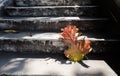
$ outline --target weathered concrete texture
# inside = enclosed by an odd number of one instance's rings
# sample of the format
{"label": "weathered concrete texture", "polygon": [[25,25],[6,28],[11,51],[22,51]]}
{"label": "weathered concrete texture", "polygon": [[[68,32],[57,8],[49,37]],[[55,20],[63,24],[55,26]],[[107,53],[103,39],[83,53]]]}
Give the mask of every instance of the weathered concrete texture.
{"label": "weathered concrete texture", "polygon": [[[41,52],[56,53],[63,53],[63,52],[67,47],[64,46],[64,44],[58,41],[48,40],[27,40],[23,39],[19,40],[20,39],[16,40],[0,40],[0,51],[7,52],[31,52],[36,53]],[[91,46],[93,49],[92,53],[97,53],[95,54],[99,53],[98,54],[100,53],[109,52],[113,51],[111,50],[114,46],[115,49],[112,49],[114,50],[119,47],[120,47],[120,46],[116,46],[119,45],[115,43],[117,42],[112,41],[114,42],[110,41],[112,42],[108,41],[110,42],[102,41],[92,41]],[[112,45],[113,44],[115,45]]]}
{"label": "weathered concrete texture", "polygon": [[0,40],[0,51],[15,52],[34,52],[35,53],[39,52],[43,52],[58,53],[62,53],[60,52],[64,51],[65,48],[64,47],[62,44],[59,43],[61,42],[49,40],[26,40],[22,39],[20,40]]}
{"label": "weathered concrete texture", "polygon": [[6,0],[0,0],[0,16],[4,15],[3,14],[3,7],[6,2]]}
{"label": "weathered concrete texture", "polygon": [[88,5],[92,3],[92,1],[96,1],[94,0],[15,0],[16,6],[37,6],[46,5],[44,6],[49,5]]}
{"label": "weathered concrete texture", "polygon": [[83,29],[83,31],[87,30],[87,31],[91,30],[98,31],[102,29],[100,28],[104,28],[107,27],[107,22],[109,22],[105,20],[107,19],[95,18],[83,18],[79,17],[81,18],[77,17],[10,17],[6,18],[0,18],[0,28],[1,30],[8,29],[12,29],[24,31],[52,31],[50,32],[55,31],[61,31],[59,30],[69,24],[75,25],[79,28],[80,27],[81,32]]}
{"label": "weathered concrete texture", "polygon": [[3,16],[4,16],[5,12],[4,11],[4,7],[10,6],[13,5],[13,1],[11,0],[0,0],[0,17]]}
{"label": "weathered concrete texture", "polygon": [[10,16],[20,16],[18,17],[25,16],[31,16],[29,17],[33,16],[31,17],[44,16],[56,16],[54,17],[58,16],[56,17],[60,16],[62,17],[65,16],[79,16],[92,17],[96,17],[100,16],[98,17],[103,17],[102,14],[103,16],[102,12],[103,12],[102,10],[100,14],[99,11],[100,13],[100,8],[99,8],[95,6],[42,6],[38,7],[5,7],[6,13]]}
{"label": "weathered concrete texture", "polygon": [[64,45],[61,41],[60,43],[58,36],[59,38],[59,34],[48,33],[38,34],[40,33],[36,34],[31,34],[33,35],[31,38],[31,35],[30,37],[28,33],[24,33],[12,34],[7,34],[3,33],[2,35],[1,33],[0,42],[0,51],[6,51],[21,52],[28,52],[26,51],[31,52],[42,52],[40,51],[46,52],[50,52],[52,53],[59,52],[63,51],[65,46]]}
{"label": "weathered concrete texture", "polygon": [[0,7],[9,6],[13,5],[13,0],[1,0]]}
{"label": "weathered concrete texture", "polygon": [[[0,51],[17,52],[42,52],[40,51],[44,52],[57,53],[55,52],[59,53],[63,52],[66,48],[66,46],[59,40],[60,36],[60,34],[58,33],[32,33],[32,36],[28,35],[30,34],[26,32],[21,32],[23,33],[0,33]],[[119,43],[120,42],[116,43],[118,41],[106,41],[105,39],[101,38],[102,39],[96,38],[88,38],[85,36],[81,36],[83,37],[78,38],[78,40],[80,40],[84,38],[85,37],[85,39],[87,39],[91,40],[91,45],[93,49],[93,52],[98,53],[102,52],[106,52],[107,50],[111,50],[111,48],[116,47],[114,48],[119,48],[119,46],[115,46],[119,44]]]}

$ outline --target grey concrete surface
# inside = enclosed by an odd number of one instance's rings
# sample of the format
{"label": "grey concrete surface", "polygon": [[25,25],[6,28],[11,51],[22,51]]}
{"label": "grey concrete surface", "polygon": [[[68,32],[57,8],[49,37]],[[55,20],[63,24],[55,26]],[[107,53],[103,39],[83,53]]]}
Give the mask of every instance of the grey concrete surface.
{"label": "grey concrete surface", "polygon": [[83,5],[87,4],[87,5],[92,3],[91,0],[24,0],[26,1],[22,0],[15,0],[16,2],[16,6],[34,6],[47,5],[79,5],[79,4]]}
{"label": "grey concrete surface", "polygon": [[45,17],[49,16],[53,17],[53,16],[57,17],[66,16],[64,17],[71,16],[81,16],[96,17],[105,17],[101,15],[100,16],[98,12],[100,12],[98,9],[100,8],[95,8],[98,6],[41,6],[37,7],[39,6],[29,7],[16,7],[12,6],[14,7],[5,7],[5,11],[6,11],[8,15],[12,17],[12,16],[17,17],[17,16],[20,17],[30,17],[28,16],[33,17],[38,17],[36,16],[42,17],[40,16],[44,17],[45,15]]}
{"label": "grey concrete surface", "polygon": [[[32,31],[32,36],[27,35],[30,33],[25,32],[21,32],[19,33],[0,33],[0,51],[7,51],[11,52],[9,51],[14,52],[12,51],[17,52],[42,52],[40,51],[46,52],[59,53],[63,52],[66,48],[66,47],[62,41],[60,41],[60,33],[49,33],[51,32],[46,33],[48,32],[44,33],[35,32],[33,33]],[[101,42],[102,40],[104,44],[105,39],[101,38],[95,38],[89,37],[88,39],[87,35],[83,35],[83,36],[78,37],[78,41],[83,40],[83,38],[91,40],[91,42],[93,42],[94,44],[94,42],[98,44],[96,45],[94,46],[96,46],[100,45],[98,43],[99,41]]]}
{"label": "grey concrete surface", "polygon": [[0,74],[15,75],[43,75],[58,76],[62,75],[63,76],[117,76],[117,75],[111,68],[104,60],[84,60],[81,62],[72,62],[67,60],[61,55],[54,55],[56,54],[52,55],[43,54],[38,55],[40,54],[33,55],[35,54],[26,55],[24,54],[15,54],[7,53],[9,54],[2,53],[0,56]]}
{"label": "grey concrete surface", "polygon": [[82,31],[89,31],[87,30],[94,31],[92,30],[96,31],[100,31],[104,29],[105,29],[106,26],[105,23],[106,25],[109,21],[108,22],[107,18],[97,18],[93,17],[95,18],[85,17],[0,17],[0,30],[9,29],[13,29],[23,31],[45,31],[43,32],[49,31],[53,32],[57,31],[61,31],[59,30],[69,24],[76,25],[76,26],[81,28],[78,28]]}

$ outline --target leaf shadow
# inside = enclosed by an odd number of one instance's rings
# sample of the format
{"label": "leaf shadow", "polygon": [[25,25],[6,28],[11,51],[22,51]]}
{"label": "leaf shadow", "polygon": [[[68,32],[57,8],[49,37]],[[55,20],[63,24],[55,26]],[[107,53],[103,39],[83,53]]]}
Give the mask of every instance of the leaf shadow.
{"label": "leaf shadow", "polygon": [[81,60],[79,63],[85,68],[89,68],[90,66],[85,63]]}

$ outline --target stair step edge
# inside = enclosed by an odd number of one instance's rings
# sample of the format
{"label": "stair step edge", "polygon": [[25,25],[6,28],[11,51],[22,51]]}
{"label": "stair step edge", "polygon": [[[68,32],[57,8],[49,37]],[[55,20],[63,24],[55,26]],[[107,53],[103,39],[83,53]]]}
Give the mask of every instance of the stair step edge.
{"label": "stair step edge", "polygon": [[100,7],[98,6],[39,6],[27,7],[18,7],[11,6],[7,7],[3,7],[6,9],[12,9],[10,8],[14,9],[18,8],[16,9],[22,9],[25,8],[23,9],[32,8],[89,8]]}
{"label": "stair step edge", "polygon": [[106,18],[96,18],[82,17],[0,17],[0,21],[9,20],[7,21],[12,20],[16,20],[14,21],[20,20],[24,20],[29,21],[34,20],[47,21],[45,22],[50,21],[69,21],[74,20],[78,21],[87,20],[91,20],[89,21],[94,20],[109,20]]}
{"label": "stair step edge", "polygon": [[[30,32],[23,32],[19,33],[0,33],[0,40],[25,40],[23,39],[31,40],[41,40],[39,41],[44,40],[56,40],[54,41],[59,40],[60,36],[61,38],[60,34],[60,33],[53,32],[55,33],[51,32],[42,33],[32,32],[31,34],[32,36],[29,35]],[[83,36],[78,37],[78,40],[82,40],[84,38],[87,40],[88,39],[92,41],[119,41],[115,39],[106,39],[102,38],[88,37],[87,35],[83,35]]]}

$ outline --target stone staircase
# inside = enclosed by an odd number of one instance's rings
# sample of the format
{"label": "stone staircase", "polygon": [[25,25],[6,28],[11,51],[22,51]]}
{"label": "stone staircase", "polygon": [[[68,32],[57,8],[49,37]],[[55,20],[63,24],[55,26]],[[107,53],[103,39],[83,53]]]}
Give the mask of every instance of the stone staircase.
{"label": "stone staircase", "polygon": [[54,0],[5,0],[3,4],[5,4],[4,5],[2,9],[3,13],[0,18],[0,51],[4,51],[23,52],[41,52],[39,51],[48,52],[63,52],[64,48],[64,44],[63,44],[59,41],[59,37],[60,29],[64,27],[69,24],[75,25],[82,31],[83,35],[83,36],[87,36],[92,42],[92,46],[94,51],[99,52],[103,52],[107,50],[105,49],[111,49],[110,45],[111,43],[117,45],[116,40],[117,42],[119,34],[115,32],[117,27],[112,26],[116,24],[113,18],[110,14],[106,9],[102,7],[101,2],[100,0],[74,0],[76,1],[70,0],[58,0],[60,1]]}
{"label": "stone staircase", "polygon": [[[83,37],[85,37],[91,40],[91,45],[93,49],[91,53],[88,56],[92,54],[93,56],[93,54],[105,57],[102,55],[112,56],[107,54],[110,54],[115,55],[117,49],[119,49],[120,45],[119,46],[120,42],[119,40],[120,36],[119,31],[119,26],[116,22],[115,18],[107,8],[102,5],[103,1],[99,0],[1,0],[0,9],[0,55],[3,62],[2,62],[4,65],[4,59],[5,57],[5,62],[9,62],[7,61],[11,59],[14,59],[12,60],[17,62],[15,64],[16,66],[18,60],[21,64],[17,69],[19,72],[19,68],[23,67],[24,60],[24,59],[28,58],[28,60],[34,56],[36,58],[42,58],[39,60],[44,60],[48,57],[54,58],[59,60],[60,58],[61,64],[63,60],[65,64],[67,62],[66,61],[63,55],[63,52],[65,48],[64,44],[59,41],[60,29],[64,27],[69,24],[76,25],[80,30],[83,34]],[[13,71],[17,72],[13,69],[11,73],[15,73]],[[6,74],[6,70],[3,69],[2,72],[3,70]],[[34,53],[38,53],[36,55],[32,54]],[[6,53],[8,54],[4,55],[4,52]],[[22,57],[23,61],[22,61],[20,57]],[[45,67],[48,64],[46,63]],[[0,70],[0,75],[1,73],[1,69]],[[25,54],[27,51],[27,55]],[[94,57],[94,59],[98,59],[96,58]],[[3,68],[6,67],[5,65]],[[9,73],[8,70],[7,73]],[[20,72],[21,74],[21,69]],[[1,67],[1,63],[0,66]]]}

